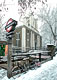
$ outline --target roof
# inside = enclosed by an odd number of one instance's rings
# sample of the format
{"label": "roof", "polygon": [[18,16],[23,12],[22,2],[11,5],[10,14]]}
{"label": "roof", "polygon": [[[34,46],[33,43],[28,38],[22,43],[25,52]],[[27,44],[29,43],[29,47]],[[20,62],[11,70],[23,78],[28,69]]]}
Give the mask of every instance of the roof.
{"label": "roof", "polygon": [[28,27],[24,25],[17,27],[16,29],[25,27],[26,28],[30,30],[31,31],[32,31],[37,34],[40,35],[38,30],[31,28]]}

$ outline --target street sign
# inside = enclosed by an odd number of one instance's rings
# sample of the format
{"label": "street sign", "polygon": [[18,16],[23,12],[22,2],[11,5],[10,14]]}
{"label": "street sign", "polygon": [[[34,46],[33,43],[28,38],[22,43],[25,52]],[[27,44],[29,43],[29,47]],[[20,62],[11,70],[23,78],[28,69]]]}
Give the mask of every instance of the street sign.
{"label": "street sign", "polygon": [[9,32],[16,30],[15,29],[16,24],[17,26],[17,21],[16,21],[11,18],[7,21],[5,28],[6,31]]}
{"label": "street sign", "polygon": [[16,32],[13,31],[11,32],[10,32],[6,34],[6,38],[10,38],[14,37],[14,33]]}
{"label": "street sign", "polygon": [[[12,60],[11,62],[12,54],[12,39],[14,34],[15,26],[17,25],[17,21],[16,21],[11,18],[7,21],[5,28],[5,30],[9,33],[6,34],[6,38],[9,38],[7,39],[8,45],[7,49],[8,47],[8,56],[7,54],[8,59],[7,63],[8,65],[7,75],[9,79],[12,75]],[[7,53],[7,51],[5,52]]]}

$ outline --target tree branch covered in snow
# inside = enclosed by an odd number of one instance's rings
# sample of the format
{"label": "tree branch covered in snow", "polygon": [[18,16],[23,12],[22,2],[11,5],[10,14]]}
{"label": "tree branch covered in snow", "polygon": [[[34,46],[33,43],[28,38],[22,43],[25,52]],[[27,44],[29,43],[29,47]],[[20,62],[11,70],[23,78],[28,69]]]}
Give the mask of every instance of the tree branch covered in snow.
{"label": "tree branch covered in snow", "polygon": [[[34,7],[34,6],[38,3],[36,2],[42,2],[40,3],[44,4],[48,1],[46,0],[18,0],[18,3],[19,7],[18,12],[21,12],[21,17],[23,13],[24,14],[29,7],[31,11],[32,8],[33,7],[36,9],[36,7]],[[21,6],[21,10],[20,8]]]}
{"label": "tree branch covered in snow", "polygon": [[[55,28],[57,27],[55,26],[57,24],[57,8],[54,8],[51,10],[50,6],[49,8],[48,7],[45,8],[45,7],[42,7],[42,9],[40,9],[40,13],[37,14],[39,18],[43,21],[43,25],[41,26],[42,28],[43,33],[46,32],[48,34],[47,31],[46,31],[48,29],[50,33],[50,35],[52,33],[52,36],[51,37],[53,37],[54,41],[56,40]],[[43,31],[43,28],[47,29],[45,31]],[[49,35],[48,35],[49,36]]]}

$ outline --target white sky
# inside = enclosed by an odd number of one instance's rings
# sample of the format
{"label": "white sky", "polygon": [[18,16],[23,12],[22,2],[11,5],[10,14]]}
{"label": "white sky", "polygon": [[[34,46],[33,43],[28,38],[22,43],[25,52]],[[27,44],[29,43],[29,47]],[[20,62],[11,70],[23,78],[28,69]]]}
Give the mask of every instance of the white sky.
{"label": "white sky", "polygon": [[57,0],[47,0],[49,5],[51,6],[51,7],[56,5],[57,4]]}
{"label": "white sky", "polygon": [[[8,5],[9,9],[9,10],[6,14],[5,18],[3,19],[3,23],[9,19],[10,18],[12,18],[18,21],[19,20],[19,16],[17,12],[18,12],[18,2],[17,4],[18,0],[5,0],[6,2],[6,4],[14,4],[12,5]],[[47,0],[47,2],[51,7],[55,7],[56,3],[57,5],[57,0]],[[0,5],[3,1],[4,3],[4,0],[0,0]],[[40,6],[40,4],[37,5]],[[46,0],[42,0],[44,1]],[[19,24],[20,24],[20,23],[19,22]]]}

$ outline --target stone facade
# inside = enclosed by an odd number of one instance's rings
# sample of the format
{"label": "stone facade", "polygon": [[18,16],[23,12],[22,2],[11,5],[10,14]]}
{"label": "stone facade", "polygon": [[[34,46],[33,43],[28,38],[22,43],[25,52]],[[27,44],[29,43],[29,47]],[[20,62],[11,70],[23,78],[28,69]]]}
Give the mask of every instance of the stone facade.
{"label": "stone facade", "polygon": [[[28,50],[36,49],[40,48],[42,44],[41,40],[41,36],[40,36],[38,31],[37,28],[37,24],[34,18],[32,17],[28,18],[24,18],[24,25],[20,26],[16,28],[15,37],[13,39],[13,46],[19,47],[19,49],[23,52],[30,51]],[[29,21],[29,22],[28,23],[28,21]]]}

